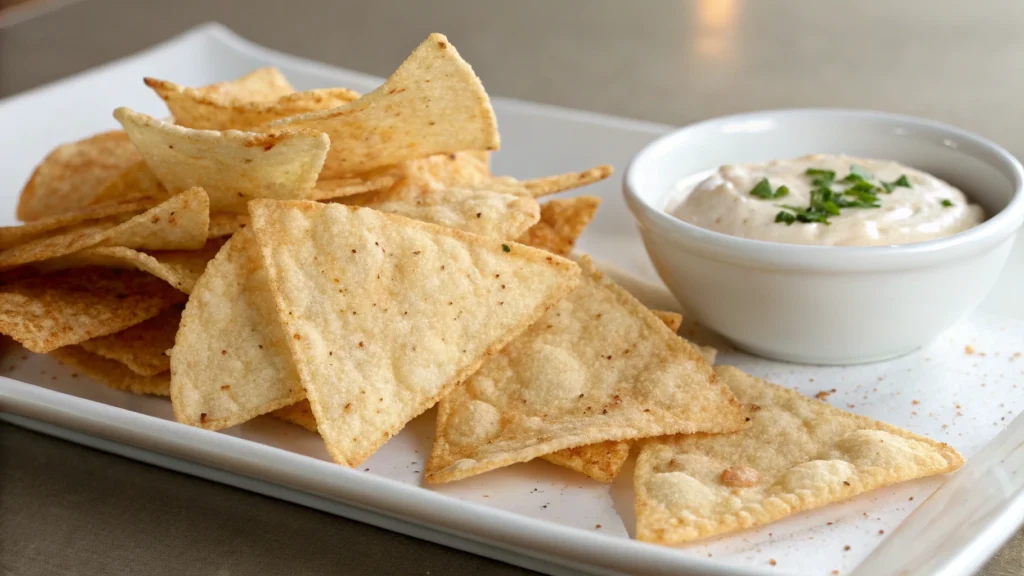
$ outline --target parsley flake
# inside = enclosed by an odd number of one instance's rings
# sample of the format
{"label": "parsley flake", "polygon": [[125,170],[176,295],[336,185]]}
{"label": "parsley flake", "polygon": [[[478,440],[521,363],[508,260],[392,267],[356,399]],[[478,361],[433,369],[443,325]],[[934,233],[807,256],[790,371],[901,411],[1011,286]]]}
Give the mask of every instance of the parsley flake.
{"label": "parsley flake", "polygon": [[512,251],[511,250],[510,246],[506,244],[502,244],[502,248],[505,253],[509,253]]}
{"label": "parsley flake", "polygon": [[789,191],[788,187],[784,186],[780,186],[777,190],[773,191],[770,183],[767,178],[762,178],[755,187],[751,190],[750,195],[764,199],[771,199],[780,198],[788,195]]}
{"label": "parsley flake", "polygon": [[951,200],[947,199],[943,199],[941,202],[941,205],[946,208],[954,206],[954,204]]}

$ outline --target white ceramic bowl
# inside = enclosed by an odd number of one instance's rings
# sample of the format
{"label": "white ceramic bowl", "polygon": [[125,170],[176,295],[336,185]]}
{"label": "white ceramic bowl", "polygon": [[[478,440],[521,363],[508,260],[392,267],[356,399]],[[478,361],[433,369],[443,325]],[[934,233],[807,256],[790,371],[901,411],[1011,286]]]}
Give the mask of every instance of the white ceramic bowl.
{"label": "white ceramic bowl", "polygon": [[[657,139],[635,156],[624,176],[624,193],[656,270],[689,314],[752,353],[775,359],[812,364],[847,364],[880,360],[905,354],[926,344],[982,302],[998,278],[1024,219],[1024,169],[1006,150],[974,134],[941,123],[900,115],[854,110],[808,109],[769,111],[717,118],[682,128]],[[914,244],[878,247],[826,247],[776,243],[727,236],[677,220],[663,211],[677,180],[727,164],[793,158],[812,153],[839,153],[898,161],[936,175],[959,188],[986,210],[987,221],[955,236]]]}

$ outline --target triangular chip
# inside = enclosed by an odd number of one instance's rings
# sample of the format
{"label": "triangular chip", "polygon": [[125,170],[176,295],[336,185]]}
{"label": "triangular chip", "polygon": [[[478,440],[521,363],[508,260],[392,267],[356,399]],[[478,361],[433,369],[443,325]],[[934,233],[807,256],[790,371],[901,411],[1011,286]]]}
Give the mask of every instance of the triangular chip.
{"label": "triangular chip", "polygon": [[112,388],[139,394],[169,396],[169,374],[165,372],[160,374],[149,376],[144,376],[131,371],[124,365],[116,361],[107,359],[87,351],[78,346],[68,346],[50,352],[60,363],[79,371],[88,377]]}
{"label": "triangular chip", "polygon": [[600,198],[589,196],[578,196],[578,197],[550,200],[540,206],[540,220],[524,233],[517,241],[564,256],[570,255],[577,240],[596,213],[601,202]]}
{"label": "triangular chip", "polygon": [[17,217],[25,222],[71,212],[90,204],[108,182],[126,168],[142,158],[123,130],[104,133],[79,141],[58,146],[36,168],[22,192],[17,209]]}
{"label": "triangular chip", "polygon": [[712,370],[689,344],[677,336],[636,299],[594,269],[588,257],[579,260],[583,272],[579,287],[439,403],[434,445],[427,467],[426,479],[431,482],[449,482],[561,450],[594,443],[678,433],[731,432],[746,426],[746,415],[728,388],[716,379]]}
{"label": "triangular chip", "polygon": [[489,239],[364,208],[308,202],[255,201],[250,204],[251,228],[258,238],[280,319],[304,389],[330,454],[339,463],[353,467],[373,453],[410,420],[425,411],[573,288],[580,272],[575,263],[529,247]]}
{"label": "triangular chip", "polygon": [[[545,460],[557,465],[579,472],[595,480],[602,482],[612,482],[621,469],[629,455],[631,442],[627,441],[608,441],[561,450],[541,456]],[[682,316],[674,312],[651,310],[659,319],[675,333],[682,324]]]}
{"label": "triangular chip", "polygon": [[0,227],[0,251],[38,239],[57,235],[62,231],[87,222],[108,219],[113,222],[122,223],[158,204],[159,201],[147,198],[135,199],[79,208],[73,211],[32,221],[21,225]]}
{"label": "triangular chip", "polygon": [[752,427],[735,434],[678,436],[652,441],[641,450],[635,469],[637,539],[650,542],[675,544],[773,522],[796,512],[817,508],[870,490],[908,480],[953,471],[962,466],[963,458],[950,446],[863,416],[855,415],[746,374],[733,367],[723,366],[716,370],[720,378],[751,411]]}
{"label": "triangular chip", "polygon": [[317,423],[307,399],[274,411],[269,413],[270,416],[302,427],[311,432],[318,433]]}
{"label": "triangular chip", "polygon": [[6,269],[21,265],[50,259],[69,254],[94,246],[121,246],[142,250],[199,249],[205,244],[209,227],[209,200],[202,188],[192,188],[142,213],[127,219],[125,215],[120,215],[85,221],[75,225],[57,229],[52,234],[36,237],[31,240],[0,251],[0,269]]}
{"label": "triangular chip", "polygon": [[386,190],[395,183],[397,177],[388,174],[370,175],[361,177],[319,180],[310,196],[314,200],[327,200]]}
{"label": "triangular chip", "polygon": [[354,175],[410,159],[465,150],[497,150],[500,143],[495,116],[486,92],[471,68],[442,34],[431,34],[388,79],[382,86],[353,102],[337,108],[278,120],[267,125],[272,130],[306,128],[329,134],[331,148],[321,177],[332,178]]}
{"label": "triangular chip", "polygon": [[458,187],[470,187],[486,183],[493,177],[488,163],[482,160],[477,153],[465,152],[439,154],[407,161],[383,170],[389,173],[394,173],[400,180],[391,195],[409,196],[427,191]]}
{"label": "triangular chip", "polygon": [[46,261],[36,266],[40,269],[46,271],[96,266],[125,269],[135,269],[147,272],[167,282],[176,289],[189,294],[208,263],[216,254],[224,243],[225,239],[210,239],[200,250],[184,251],[156,251],[148,253],[122,247],[98,247],[88,248],[72,254]]}
{"label": "triangular chip", "polygon": [[580,172],[568,173],[529,180],[522,182],[534,197],[541,197],[589,185],[608,178],[613,172],[613,168],[609,165],[602,165]]}
{"label": "triangular chip", "polygon": [[166,189],[173,193],[195,186],[202,186],[210,196],[210,210],[244,212],[246,202],[253,198],[310,198],[330,143],[326,135],[318,131],[301,130],[260,134],[231,130],[222,132],[190,129],[170,124],[125,108],[119,108],[113,112],[149,166]]}
{"label": "triangular chip", "polygon": [[82,268],[19,278],[0,284],[0,333],[7,334],[33,352],[46,353],[63,346],[80,343],[86,340],[118,332],[153,317],[174,304],[184,301],[186,296],[161,280],[142,272],[97,268]]}
{"label": "triangular chip", "polygon": [[171,354],[171,395],[175,416],[179,422],[211,429],[226,428],[299,401],[305,397],[285,342],[255,239],[249,229],[244,229],[232,237],[209,264],[194,287],[183,315]]}
{"label": "triangular chip", "polygon": [[293,93],[295,90],[284,75],[276,67],[264,67],[255,70],[237,79],[212,84],[195,89],[203,96],[208,98],[240,102],[267,102],[276,100],[283,96]]}
{"label": "triangular chip", "polygon": [[104,358],[121,363],[135,373],[144,376],[153,376],[170,370],[169,359],[166,353],[173,345],[181,316],[182,306],[173,306],[156,316],[119,332],[82,342],[79,346],[86,351]]}
{"label": "triangular chip", "polygon": [[709,364],[714,365],[717,359],[718,350],[713,347],[705,345],[695,345],[701,355]]}
{"label": "triangular chip", "polygon": [[153,89],[164,101],[178,125],[190,128],[210,130],[249,129],[280,118],[338,107],[359,98],[358,92],[342,88],[333,88],[286,94],[274,100],[266,101],[240,100],[229,95],[211,94],[207,89],[185,87],[163,79],[144,78],[146,85]]}

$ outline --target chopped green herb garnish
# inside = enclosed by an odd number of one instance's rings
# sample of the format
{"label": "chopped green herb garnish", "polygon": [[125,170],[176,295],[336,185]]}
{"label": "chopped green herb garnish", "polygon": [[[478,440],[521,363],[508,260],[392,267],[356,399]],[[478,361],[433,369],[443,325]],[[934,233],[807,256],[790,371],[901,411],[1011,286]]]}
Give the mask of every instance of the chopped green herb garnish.
{"label": "chopped green herb garnish", "polygon": [[954,204],[951,200],[947,199],[943,199],[940,204],[944,207],[950,207],[954,206]]}
{"label": "chopped green herb garnish", "polygon": [[830,170],[808,168],[805,172],[806,175],[811,176],[813,186],[828,186],[832,184],[835,178],[835,172]]}
{"label": "chopped green herb garnish", "polygon": [[774,199],[783,197],[789,194],[789,188],[785,186],[781,186],[773,192],[770,182],[767,178],[762,178],[760,182],[751,190],[750,194],[757,197],[765,199]]}
{"label": "chopped green herb garnish", "polygon": [[506,244],[502,244],[502,248],[505,253],[507,253],[511,252],[511,248]]}
{"label": "chopped green herb garnish", "polygon": [[794,214],[790,212],[784,210],[778,212],[775,218],[775,223],[784,223],[788,226],[793,224],[797,220]]}
{"label": "chopped green herb garnish", "polygon": [[882,182],[882,186],[883,186],[887,193],[891,193],[896,187],[904,187],[911,188],[912,186],[909,181],[906,175],[901,175],[898,179],[892,182]]}
{"label": "chopped green herb garnish", "polygon": [[[790,205],[779,205],[785,210],[791,212],[796,221],[803,223],[820,223],[829,224],[828,218],[829,214],[819,210],[813,209],[807,209]],[[776,220],[778,223],[780,217],[777,214]]]}
{"label": "chopped green herb garnish", "polygon": [[850,172],[851,175],[855,175],[859,177],[863,180],[869,180],[873,179],[873,175],[867,171],[862,167],[858,165],[851,165]]}

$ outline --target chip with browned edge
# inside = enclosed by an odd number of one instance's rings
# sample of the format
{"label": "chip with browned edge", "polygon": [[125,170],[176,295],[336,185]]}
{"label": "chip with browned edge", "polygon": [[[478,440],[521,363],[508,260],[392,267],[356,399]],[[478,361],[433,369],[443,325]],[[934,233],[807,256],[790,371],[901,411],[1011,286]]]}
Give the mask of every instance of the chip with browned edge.
{"label": "chip with browned edge", "polygon": [[195,130],[167,123],[123,107],[115,110],[114,114],[163,186],[172,193],[196,186],[202,186],[209,194],[211,211],[244,212],[246,202],[253,198],[310,198],[331,142],[324,133],[311,130],[298,130],[260,134],[251,132]]}
{"label": "chip with browned edge", "polygon": [[595,269],[586,255],[579,261],[584,274],[577,288],[439,403],[434,446],[427,467],[426,479],[431,482],[449,482],[561,450],[590,444],[678,433],[720,433],[736,431],[746,426],[746,414],[727,387],[720,383],[698,353],[637,300]]}
{"label": "chip with browned edge", "polygon": [[183,315],[171,354],[171,395],[175,417],[179,422],[211,429],[225,428],[297,402],[305,397],[286,345],[255,240],[249,228],[234,235],[207,266],[206,270],[194,287]]}
{"label": "chip with browned edge", "polygon": [[50,353],[61,363],[72,368],[101,383],[115,389],[140,394],[163,396],[169,396],[169,374],[165,372],[160,374],[149,376],[140,375],[128,369],[125,365],[89,352],[78,346],[68,346],[54,350]]}
{"label": "chip with browned edge", "polygon": [[547,250],[550,252],[567,257],[572,251],[578,238],[593,218],[601,202],[600,198],[589,196],[578,196],[571,198],[549,200],[540,206],[540,220],[525,232],[518,240],[522,243]]}
{"label": "chip with browned edge", "polygon": [[431,34],[379,88],[355,101],[337,108],[277,120],[267,125],[267,130],[310,129],[327,133],[330,138],[330,150],[321,177],[332,178],[355,175],[410,159],[465,150],[497,150],[500,143],[495,116],[486,92],[471,68],[442,34]]}
{"label": "chip with browned edge", "polygon": [[363,461],[414,417],[426,410],[563,297],[576,284],[580,269],[572,262],[523,245],[498,241],[369,209],[310,202],[255,201],[250,204],[251,226],[259,241],[272,292],[297,371],[330,454],[340,464],[353,466]]}
{"label": "chip with browned edge", "polygon": [[111,131],[78,141],[57,146],[37,167],[22,191],[17,208],[17,217],[24,221],[32,221],[73,211],[88,205],[109,181],[125,169],[142,158],[124,131]]}
{"label": "chip with browned edge", "polygon": [[640,452],[634,475],[636,498],[637,538],[649,542],[675,544],[772,522],[800,511],[817,508],[882,486],[956,470],[964,463],[961,455],[948,445],[802,396],[798,392],[760,380],[727,365],[715,371],[750,410],[751,428],[734,434],[677,436],[651,441]]}
{"label": "chip with browned edge", "polygon": [[[209,199],[201,188],[192,188],[138,215],[124,214],[84,221],[35,236],[30,240],[0,251],[0,270],[63,256],[94,246],[121,246],[143,250],[178,249],[198,249],[206,243],[209,226]],[[97,208],[89,208],[85,212],[94,212]],[[27,224],[24,228],[31,228],[35,224]]]}
{"label": "chip with browned edge", "polygon": [[159,279],[141,272],[100,268],[82,268],[19,278],[0,284],[0,333],[7,334],[33,352],[46,353],[58,348],[120,331],[153,317],[174,304],[185,301],[186,296]]}
{"label": "chip with browned edge", "polygon": [[79,346],[86,351],[110,360],[116,361],[124,365],[133,372],[145,376],[153,376],[170,370],[169,359],[165,352],[173,346],[181,316],[182,306],[172,306],[156,316],[119,332],[81,342]]}

